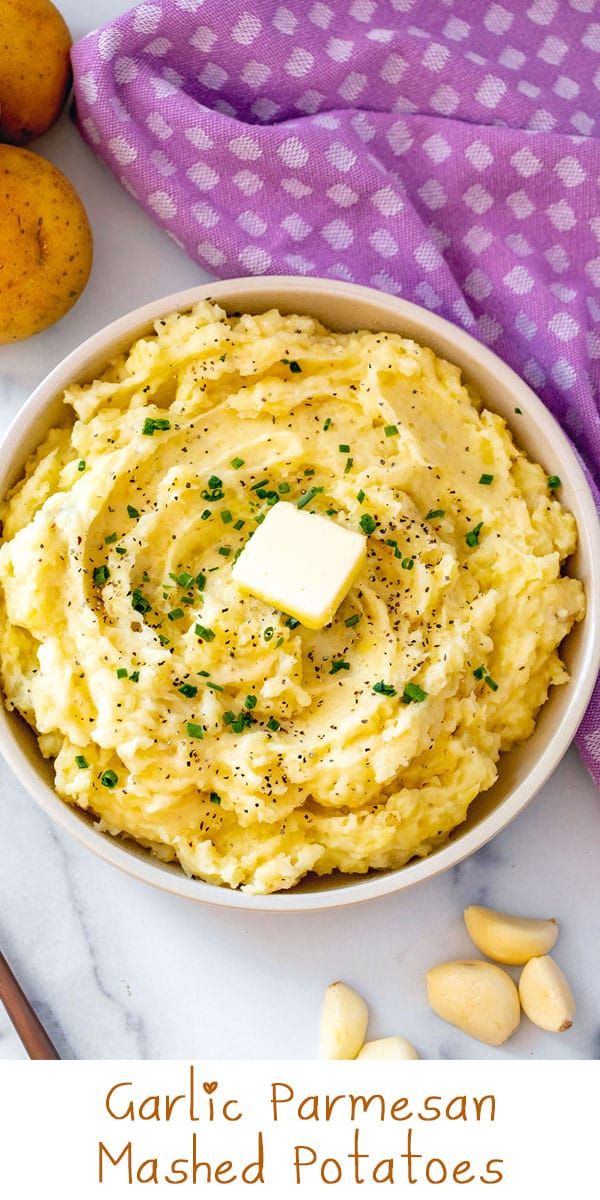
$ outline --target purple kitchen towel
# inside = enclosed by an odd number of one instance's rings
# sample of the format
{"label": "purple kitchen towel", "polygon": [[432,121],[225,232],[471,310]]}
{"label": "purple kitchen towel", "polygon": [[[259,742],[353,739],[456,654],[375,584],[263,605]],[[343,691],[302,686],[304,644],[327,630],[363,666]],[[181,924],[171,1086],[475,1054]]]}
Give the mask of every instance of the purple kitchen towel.
{"label": "purple kitchen towel", "polygon": [[[360,282],[406,297],[457,322],[497,352],[528,381],[566,428],[596,484],[600,478],[600,9],[597,0],[330,0],[158,0],[141,4],[76,44],[72,51],[78,119],[82,135],[136,199],[194,259],[215,275],[298,273]],[[600,685],[578,735],[579,748],[596,782],[600,783]]]}

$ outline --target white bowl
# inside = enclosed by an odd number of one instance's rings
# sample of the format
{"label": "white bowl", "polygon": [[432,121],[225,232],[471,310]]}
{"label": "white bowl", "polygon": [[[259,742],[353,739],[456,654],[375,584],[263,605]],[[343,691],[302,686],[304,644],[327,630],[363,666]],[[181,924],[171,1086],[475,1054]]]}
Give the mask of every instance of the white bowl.
{"label": "white bowl", "polygon": [[[260,312],[272,307],[312,315],[337,330],[365,329],[397,331],[424,343],[462,368],[466,378],[475,384],[487,406],[505,417],[518,443],[551,474],[558,474],[562,482],[561,496],[578,521],[579,545],[571,570],[585,583],[588,613],[563,643],[562,652],[572,677],[570,684],[552,690],[530,739],[500,758],[498,782],[472,803],[466,820],[440,850],[399,869],[350,878],[339,874],[323,878],[310,877],[290,892],[256,897],[188,878],[178,866],[163,864],[136,845],[101,834],[85,813],[64,803],[53,790],[51,765],[41,757],[33,732],[19,716],[0,708],[0,750],[23,785],[49,816],[91,850],[132,875],[183,897],[245,910],[297,911],[348,905],[397,891],[444,871],[480,848],[520,813],[553,771],[573,739],[591,694],[600,664],[600,530],[593,499],[579,460],[556,421],[527,385],[504,363],[465,332],[427,310],[374,290],[334,281],[288,277],[267,277],[222,281],[189,289],[149,303],[106,326],[63,360],[36,389],[10,427],[0,446],[0,496],[20,477],[27,458],[49,428],[65,415],[61,394],[68,383],[89,381],[114,355],[150,329],[154,320],[172,311],[185,309],[208,296],[232,311]],[[516,406],[524,414],[515,419]]]}

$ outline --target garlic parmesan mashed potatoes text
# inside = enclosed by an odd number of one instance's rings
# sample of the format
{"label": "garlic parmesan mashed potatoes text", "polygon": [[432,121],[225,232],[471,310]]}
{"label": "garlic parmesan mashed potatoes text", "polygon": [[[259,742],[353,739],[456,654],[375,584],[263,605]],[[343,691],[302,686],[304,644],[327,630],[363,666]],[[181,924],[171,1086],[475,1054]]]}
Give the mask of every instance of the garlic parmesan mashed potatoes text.
{"label": "garlic parmesan mashed potatoes text", "polygon": [[[64,393],[76,419],[51,430],[3,506],[1,661],[6,702],[34,728],[43,754],[54,761],[57,794],[97,818],[102,831],[130,837],[203,880],[260,894],[290,888],[307,873],[394,868],[437,847],[462,821],[472,800],[495,782],[499,755],[530,735],[550,687],[568,680],[557,647],[584,610],[583,585],[560,570],[576,543],[575,521],[558,499],[559,483],[517,449],[503,420],[485,409],[463,384],[459,369],[401,335],[364,332],[334,335],[311,318],[278,314],[227,317],[217,305],[202,301],[189,313],[172,315],[112,362],[100,379]],[[270,507],[283,498],[366,536],[367,563],[328,627],[315,631],[236,588],[231,565]]]}

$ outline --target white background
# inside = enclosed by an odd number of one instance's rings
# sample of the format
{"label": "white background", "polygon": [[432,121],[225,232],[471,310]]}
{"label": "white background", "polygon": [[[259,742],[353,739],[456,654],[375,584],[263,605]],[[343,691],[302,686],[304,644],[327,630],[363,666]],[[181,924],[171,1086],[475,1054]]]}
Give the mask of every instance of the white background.
{"label": "white background", "polygon": [[[573,749],[527,812],[489,846],[455,870],[408,893],[357,908],[298,916],[250,915],[197,906],[149,889],[100,862],[52,827],[3,765],[0,770],[0,938],[5,952],[65,1058],[308,1057],[314,1054],[322,989],[331,979],[344,978],[363,992],[372,1010],[372,1034],[404,1033],[426,1058],[600,1058],[600,906],[597,899],[600,852],[600,804],[597,792]],[[64,115],[59,125],[35,147],[60,165],[78,188],[90,215],[95,237],[95,265],[89,286],[74,310],[57,326],[27,343],[0,348],[0,421],[3,428],[29,392],[66,353],[109,320],[146,301],[208,278],[159,231],[93,156]],[[472,901],[559,918],[562,930],[556,956],[572,980],[579,1007],[574,1029],[562,1036],[543,1035],[524,1020],[518,1035],[499,1051],[480,1047],[430,1014],[425,1001],[424,971],[438,960],[472,952],[460,918],[463,906]],[[122,0],[60,0],[75,38],[126,8]],[[0,1058],[16,1058],[23,1052],[6,1018],[0,1013]]]}
{"label": "white background", "polygon": [[[233,1063],[197,1062],[195,1124],[189,1120],[185,1101],[174,1109],[170,1123],[164,1121],[164,1094],[187,1094],[188,1063],[117,1063],[113,1064],[37,1064],[25,1071],[7,1067],[0,1102],[0,1117],[4,1146],[0,1162],[0,1192],[12,1200],[48,1195],[67,1200],[126,1199],[132,1192],[173,1197],[173,1187],[162,1182],[173,1160],[189,1157],[193,1131],[198,1139],[197,1157],[215,1166],[228,1159],[237,1173],[255,1158],[259,1129],[264,1136],[264,1184],[252,1186],[232,1181],[224,1192],[235,1199],[256,1195],[272,1200],[295,1195],[345,1200],[351,1194],[370,1200],[391,1194],[446,1195],[505,1200],[568,1195],[587,1200],[597,1195],[597,1073],[591,1063],[501,1065],[490,1080],[489,1064],[470,1063],[458,1068],[448,1063],[362,1064],[358,1082],[355,1064]],[[387,1119],[379,1123],[377,1104],[352,1124],[348,1107],[335,1108],[329,1123],[298,1118],[296,1105],[303,1097],[318,1094],[321,1115],[325,1095],[384,1095]],[[443,1105],[428,1104],[445,1112],[448,1101],[457,1096],[484,1097],[492,1092],[496,1098],[494,1122],[489,1121],[490,1101],[481,1104],[482,1121],[472,1120],[473,1102],[467,1101],[468,1120],[418,1120],[425,1097],[443,1097]],[[115,1159],[131,1139],[135,1171],[145,1159],[159,1158],[159,1184],[128,1186],[124,1164],[112,1167],[103,1154],[103,1184],[97,1184],[100,1140]],[[130,1097],[137,1109],[145,1097],[160,1095],[162,1120],[112,1119],[105,1109],[106,1093],[122,1080],[133,1084],[112,1093],[112,1112],[122,1113]],[[424,1180],[426,1162],[440,1157],[451,1171],[460,1161],[470,1160],[474,1181],[433,1186]],[[320,1161],[334,1156],[345,1170],[340,1184],[320,1183]],[[372,1183],[372,1167],[382,1158],[394,1158],[394,1185]],[[295,1102],[279,1106],[275,1125],[271,1100],[273,1082],[293,1087]],[[218,1100],[237,1099],[244,1118],[236,1123],[220,1120]],[[359,1150],[371,1157],[359,1163],[363,1186],[354,1183],[354,1165],[349,1159],[356,1126],[359,1130]],[[412,1151],[424,1157],[412,1163],[413,1186],[407,1183],[405,1153],[408,1127],[413,1129]],[[215,1083],[215,1121],[210,1124],[203,1082]],[[389,1114],[394,1100],[404,1097],[410,1102],[395,1112],[413,1114],[410,1121],[391,1120]],[[295,1146],[312,1148],[318,1155],[315,1165],[307,1149],[298,1152],[301,1188],[296,1186]],[[498,1178],[485,1170],[490,1159],[503,1178],[492,1186],[478,1177]],[[207,1173],[200,1172],[196,1187],[203,1191]],[[326,1164],[326,1177],[334,1179],[335,1164]],[[222,1186],[212,1181],[211,1194],[221,1195]],[[437,1162],[431,1168],[433,1180],[441,1178]],[[287,1088],[277,1087],[277,1098],[289,1095]]]}

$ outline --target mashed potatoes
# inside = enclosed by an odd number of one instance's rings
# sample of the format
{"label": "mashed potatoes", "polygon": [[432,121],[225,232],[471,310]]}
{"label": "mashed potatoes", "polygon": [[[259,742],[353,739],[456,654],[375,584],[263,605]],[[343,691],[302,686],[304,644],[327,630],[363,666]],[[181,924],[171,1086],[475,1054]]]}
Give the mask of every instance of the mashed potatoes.
{"label": "mashed potatoes", "polygon": [[[502,419],[480,407],[464,386],[458,369],[398,334],[332,334],[308,317],[227,317],[219,307],[205,302],[162,321],[93,383],[69,388],[64,399],[75,411],[76,423],[52,430],[3,506],[1,661],[6,699],[35,729],[43,754],[53,759],[59,796],[97,816],[102,830],[127,835],[204,880],[261,893],[292,887],[306,873],[397,867],[432,850],[462,821],[472,800],[495,781],[499,754],[529,736],[550,687],[568,680],[556,648],[585,608],[582,585],[561,573],[561,561],[575,549],[576,527],[542,470],[517,450]],[[315,632],[236,588],[231,564],[270,506],[283,497],[368,536],[367,564],[328,627]]]}

